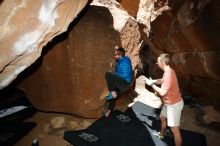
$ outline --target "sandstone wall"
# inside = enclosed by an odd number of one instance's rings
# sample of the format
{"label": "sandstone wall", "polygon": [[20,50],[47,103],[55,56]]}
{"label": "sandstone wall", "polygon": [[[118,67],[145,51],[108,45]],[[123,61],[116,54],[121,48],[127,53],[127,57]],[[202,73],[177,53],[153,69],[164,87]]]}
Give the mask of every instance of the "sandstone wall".
{"label": "sandstone wall", "polygon": [[83,117],[92,118],[102,115],[100,113],[106,101],[103,97],[108,94],[104,76],[106,71],[110,70],[110,64],[113,60],[114,48],[117,45],[121,45],[119,33],[113,29],[113,19],[111,14],[107,8],[96,6],[87,7],[70,26],[68,32],[59,36],[43,49],[48,51],[43,52],[42,61],[38,60],[39,67],[36,69],[23,80],[19,86],[20,88],[24,89],[28,97],[36,108],[46,111],[51,111],[69,113]]}
{"label": "sandstone wall", "polygon": [[220,32],[217,27],[220,26],[218,21],[219,15],[219,10],[216,5],[219,5],[219,1],[211,0],[213,1],[180,1],[182,2],[173,1],[172,5],[173,9],[164,13],[151,23],[152,31],[150,38],[145,39],[151,47],[152,50],[155,54],[155,56],[162,52],[169,52],[172,56],[173,65],[179,76],[180,84],[195,96],[201,99],[205,99],[205,101],[217,106],[220,100],[220,92],[218,92],[218,89],[220,81],[220,65],[219,67],[220,59],[220,51],[219,53],[220,41],[219,43]]}
{"label": "sandstone wall", "polygon": [[67,30],[67,28],[70,23],[84,7],[87,4],[88,0],[77,0],[73,1],[69,0],[55,0],[51,1],[43,0],[3,0],[0,4],[0,47],[1,51],[0,56],[0,89],[4,88],[12,82],[16,78],[18,74],[24,70],[33,63],[39,58],[43,47],[56,36]]}

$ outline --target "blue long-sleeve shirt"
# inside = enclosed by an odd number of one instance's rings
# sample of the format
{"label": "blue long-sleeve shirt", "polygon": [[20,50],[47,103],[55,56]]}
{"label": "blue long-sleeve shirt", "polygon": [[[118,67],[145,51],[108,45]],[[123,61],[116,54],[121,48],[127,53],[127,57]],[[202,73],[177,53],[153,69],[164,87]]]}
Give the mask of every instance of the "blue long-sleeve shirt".
{"label": "blue long-sleeve shirt", "polygon": [[115,74],[119,75],[121,77],[127,81],[129,83],[133,82],[132,81],[132,75],[133,77],[132,72],[132,66],[130,58],[126,56],[122,56],[124,57],[120,57],[117,62],[115,68]]}

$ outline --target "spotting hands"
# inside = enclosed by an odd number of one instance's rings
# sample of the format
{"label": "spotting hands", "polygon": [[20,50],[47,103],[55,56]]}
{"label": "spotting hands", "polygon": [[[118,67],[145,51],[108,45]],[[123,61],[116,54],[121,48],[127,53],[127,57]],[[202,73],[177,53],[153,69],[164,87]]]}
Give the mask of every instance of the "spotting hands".
{"label": "spotting hands", "polygon": [[147,85],[151,86],[155,83],[156,83],[157,80],[152,80],[152,78],[151,77],[147,78],[147,76],[144,80]]}

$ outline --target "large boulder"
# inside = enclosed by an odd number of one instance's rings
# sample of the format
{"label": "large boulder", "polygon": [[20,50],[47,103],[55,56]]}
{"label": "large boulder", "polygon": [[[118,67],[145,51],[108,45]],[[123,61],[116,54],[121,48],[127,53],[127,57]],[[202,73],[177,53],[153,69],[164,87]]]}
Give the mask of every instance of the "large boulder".
{"label": "large boulder", "polygon": [[116,45],[121,45],[119,33],[113,28],[113,19],[111,14],[107,8],[96,6],[87,7],[70,26],[68,31],[60,36],[56,37],[52,42],[47,45],[42,54],[42,57],[32,66],[28,70],[21,74],[21,76],[28,75],[27,77],[23,77],[24,79],[19,86],[21,88],[26,91],[28,97],[36,108],[46,111],[50,111],[66,113],[77,115],[82,117],[91,118],[97,117],[104,105],[106,101],[104,98],[108,93],[104,75],[106,71],[111,70],[110,65],[113,60],[113,50]]}
{"label": "large boulder", "polygon": [[45,0],[4,0],[0,2],[0,46],[1,50],[0,57],[0,89],[4,88],[12,82],[16,78],[18,74],[24,70],[33,63],[40,57],[41,53],[43,47],[56,36],[66,31],[70,23],[87,4],[88,0],[76,0],[72,1],[66,0],[55,0],[51,1]]}

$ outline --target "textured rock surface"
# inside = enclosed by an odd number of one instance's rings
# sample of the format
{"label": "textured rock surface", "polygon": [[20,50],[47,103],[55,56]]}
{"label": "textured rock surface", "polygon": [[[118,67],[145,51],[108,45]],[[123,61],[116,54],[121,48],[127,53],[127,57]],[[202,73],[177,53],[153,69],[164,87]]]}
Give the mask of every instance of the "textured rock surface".
{"label": "textured rock surface", "polygon": [[[138,24],[136,20],[133,17],[129,16],[128,12],[123,8],[120,4],[113,0],[94,0],[92,3],[92,5],[96,5],[108,8],[112,15],[113,19],[113,25],[115,29],[116,30],[120,33],[121,45],[118,44],[117,46],[125,48],[126,52],[126,55],[130,57],[132,62],[133,68],[138,65],[139,59],[139,55],[140,47],[141,37]],[[130,5],[130,9],[132,7],[134,7],[134,2],[125,1],[121,1],[121,2],[125,2],[125,6]]]}
{"label": "textured rock surface", "polygon": [[133,17],[136,17],[137,15],[137,14],[139,7],[140,0],[117,0],[122,6],[129,14],[130,15]]}
{"label": "textured rock surface", "polygon": [[114,46],[122,46],[127,50],[127,54],[132,60],[133,66],[136,66],[138,62],[138,58],[137,56],[139,52],[140,34],[138,28],[137,22],[129,16],[127,12],[122,9],[118,3],[107,0],[105,4],[94,1],[91,8],[89,10],[85,10],[71,25],[68,32],[57,37],[45,47],[40,58],[35,63],[19,76],[18,81],[22,81],[18,87],[21,88],[25,91],[32,104],[37,108],[41,110],[69,113],[85,117],[96,118],[106,101],[102,98],[107,94],[106,82],[105,84],[104,76],[105,72],[110,69],[110,65],[112,60]]}
{"label": "textured rock surface", "polygon": [[180,79],[179,81],[182,87],[187,89],[193,96],[204,99],[206,103],[211,103],[217,107],[220,100],[220,93],[217,88],[219,87],[220,79],[220,65],[219,67],[220,60],[220,56],[219,49],[220,43],[218,38],[220,38],[220,32],[217,26],[219,26],[219,21],[216,19],[219,18],[219,9],[217,8],[219,5],[219,1],[215,0],[209,1],[210,0],[196,1],[172,1],[170,4],[173,10],[168,11],[157,17],[156,21],[153,21],[151,25],[152,31],[149,38],[145,38],[145,42],[147,42],[150,47],[151,51],[155,53],[155,56],[162,52],[167,52],[171,54],[174,67],[177,72]]}
{"label": "textured rock surface", "polygon": [[121,31],[120,35],[122,46],[126,50],[126,54],[131,58],[132,62],[132,65],[134,69],[138,64],[140,62],[140,58],[139,55],[140,49],[141,35],[139,29],[138,23],[134,19],[130,18],[125,25]]}
{"label": "textured rock surface", "polygon": [[70,23],[84,7],[88,0],[77,0],[73,1],[65,0],[55,0],[51,1],[45,0],[3,0],[0,4],[0,46],[1,50],[0,57],[0,90],[12,82],[17,76],[21,72],[26,68],[32,64],[41,54],[42,49],[51,39],[65,31]]}
{"label": "textured rock surface", "polygon": [[[49,44],[45,50],[49,50],[47,52],[43,52],[42,58],[31,67],[34,72],[25,79],[23,81],[20,85],[26,92],[28,97],[37,109],[48,111],[54,111],[74,114],[82,117],[95,118],[102,108],[106,101],[102,98],[107,95],[107,90],[104,75],[110,68],[110,64],[112,61],[114,45],[121,45],[119,33],[113,28],[113,19],[111,13],[107,8],[98,6],[92,6],[84,10],[82,14],[78,16],[79,18],[72,23],[67,33],[62,34]],[[39,69],[33,70],[35,66],[39,66]],[[36,84],[29,85],[34,82]]]}
{"label": "textured rock surface", "polygon": [[151,29],[151,22],[155,20],[157,17],[158,16],[162,14],[162,12],[172,9],[168,6],[168,2],[166,1],[149,0],[140,0],[139,7],[137,14],[137,21],[145,26],[144,32],[149,36],[149,33]]}

